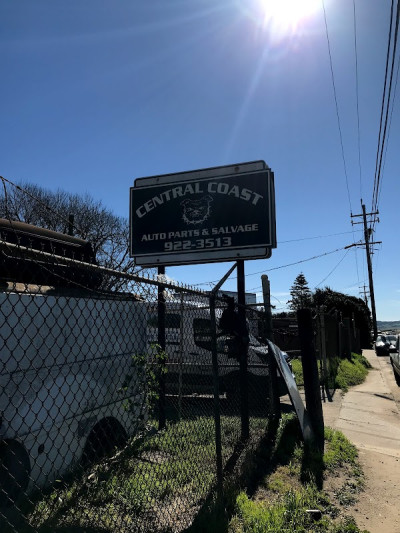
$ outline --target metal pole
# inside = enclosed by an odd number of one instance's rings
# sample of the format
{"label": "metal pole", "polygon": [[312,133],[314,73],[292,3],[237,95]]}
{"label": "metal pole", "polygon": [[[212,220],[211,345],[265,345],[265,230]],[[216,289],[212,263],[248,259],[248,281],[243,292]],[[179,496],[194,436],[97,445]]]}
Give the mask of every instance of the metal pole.
{"label": "metal pole", "polygon": [[216,293],[212,292],[210,296],[210,315],[212,343],[212,356],[213,376],[214,398],[214,411],[215,433],[216,457],[217,479],[217,489],[219,497],[222,499],[223,493],[223,473],[222,450],[221,425],[220,412],[219,385],[218,364],[217,341],[217,329],[215,307],[215,303]]}
{"label": "metal pole", "polygon": [[320,339],[321,349],[320,356],[321,354],[322,372],[322,377],[323,385],[322,389],[323,401],[325,401],[325,393],[328,389],[327,382],[328,375],[327,364],[326,341],[325,316],[323,309],[319,309],[318,313],[320,332]]}
{"label": "metal pole", "polygon": [[[160,366],[159,383],[159,430],[164,429],[166,425],[165,396],[165,376],[166,362],[165,358],[166,354],[166,345],[165,322],[166,309],[165,308],[165,296],[164,292],[165,288],[164,284],[159,284],[158,287],[158,351],[161,356],[161,361],[159,361]],[[165,275],[165,266],[158,266],[158,274],[159,278]]]}
{"label": "metal pole", "polygon": [[372,269],[372,265],[370,256],[369,233],[367,223],[366,209],[364,204],[362,204],[363,219],[364,225],[364,235],[366,250],[367,258],[367,262],[369,281],[370,296],[372,317],[373,325],[374,339],[376,339],[378,330],[377,325],[376,312],[375,301],[373,280]]}
{"label": "metal pole", "polygon": [[179,353],[179,378],[178,399],[178,403],[179,419],[181,418],[182,406],[182,384],[183,362],[184,338],[183,339],[184,319],[184,293],[181,293],[180,312],[180,327],[179,332],[180,336]]}
{"label": "metal pole", "polygon": [[218,362],[217,341],[217,328],[215,308],[215,303],[216,297],[220,288],[225,282],[237,266],[235,263],[230,269],[212,290],[210,296],[210,323],[212,339],[212,356],[213,374],[214,396],[214,413],[215,433],[216,455],[217,481],[217,490],[220,501],[222,501],[223,493],[223,477],[222,446],[221,429],[220,410],[219,387]]}
{"label": "metal pole", "polygon": [[[269,396],[271,415],[271,419],[276,424],[279,419],[281,414],[280,405],[280,400],[278,386],[277,370],[278,368],[274,355],[269,351],[268,355],[269,387]],[[274,343],[273,333],[272,318],[270,299],[270,283],[267,275],[262,275],[261,277],[265,312],[266,334],[267,339]]]}
{"label": "metal pole", "polygon": [[73,236],[74,232],[74,215],[72,214],[69,215],[68,224],[68,235]]}
{"label": "metal pole", "polygon": [[[240,388],[241,410],[241,436],[244,441],[249,438],[249,416],[248,393],[248,363],[247,365],[248,346],[247,342],[241,342],[241,350],[239,363],[240,365]],[[242,331],[245,331],[246,327],[245,293],[245,281],[244,260],[239,260],[237,263],[237,281],[238,303],[238,313]]]}
{"label": "metal pole", "polygon": [[270,298],[270,283],[267,275],[261,275],[263,295],[266,321],[265,319],[266,331],[266,336],[269,341],[274,342],[272,316]]}

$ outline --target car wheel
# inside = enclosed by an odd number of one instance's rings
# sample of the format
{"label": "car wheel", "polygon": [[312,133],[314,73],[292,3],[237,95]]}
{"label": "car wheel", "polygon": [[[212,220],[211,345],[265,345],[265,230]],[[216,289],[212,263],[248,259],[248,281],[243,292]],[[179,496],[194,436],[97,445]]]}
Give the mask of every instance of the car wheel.
{"label": "car wheel", "polygon": [[96,424],[89,435],[83,452],[82,459],[83,465],[91,464],[112,453],[115,447],[121,448],[127,441],[128,436],[121,424],[116,419],[109,417],[111,418],[105,418]]}
{"label": "car wheel", "polygon": [[16,441],[10,440],[0,441],[0,507],[13,505],[20,495],[25,492],[29,482],[30,466],[29,456],[22,444]]}

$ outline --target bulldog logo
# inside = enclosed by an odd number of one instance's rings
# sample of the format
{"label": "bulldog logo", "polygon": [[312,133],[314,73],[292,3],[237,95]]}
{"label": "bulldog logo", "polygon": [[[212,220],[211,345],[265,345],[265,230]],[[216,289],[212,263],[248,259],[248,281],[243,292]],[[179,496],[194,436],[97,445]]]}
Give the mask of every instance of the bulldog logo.
{"label": "bulldog logo", "polygon": [[209,195],[207,195],[195,200],[187,199],[181,202],[181,205],[183,209],[183,213],[182,217],[185,223],[193,225],[201,224],[203,222],[208,219],[211,213],[211,209],[210,204],[214,199]]}

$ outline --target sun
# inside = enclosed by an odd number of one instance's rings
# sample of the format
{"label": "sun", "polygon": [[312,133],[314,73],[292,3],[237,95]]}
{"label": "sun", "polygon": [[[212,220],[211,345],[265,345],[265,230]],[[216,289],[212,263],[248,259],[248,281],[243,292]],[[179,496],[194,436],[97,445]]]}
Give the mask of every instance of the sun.
{"label": "sun", "polygon": [[263,18],[263,27],[269,27],[278,33],[295,32],[304,21],[315,14],[321,7],[321,0],[258,0]]}

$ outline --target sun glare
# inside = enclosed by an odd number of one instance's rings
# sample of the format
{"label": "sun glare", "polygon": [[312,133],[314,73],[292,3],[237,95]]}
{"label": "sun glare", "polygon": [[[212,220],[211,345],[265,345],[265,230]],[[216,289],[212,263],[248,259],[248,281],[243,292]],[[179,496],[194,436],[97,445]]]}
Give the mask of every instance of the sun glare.
{"label": "sun glare", "polygon": [[317,12],[321,5],[321,0],[259,0],[264,19],[263,22],[264,27],[270,27],[276,32],[282,34],[288,32],[296,31],[305,20]]}

